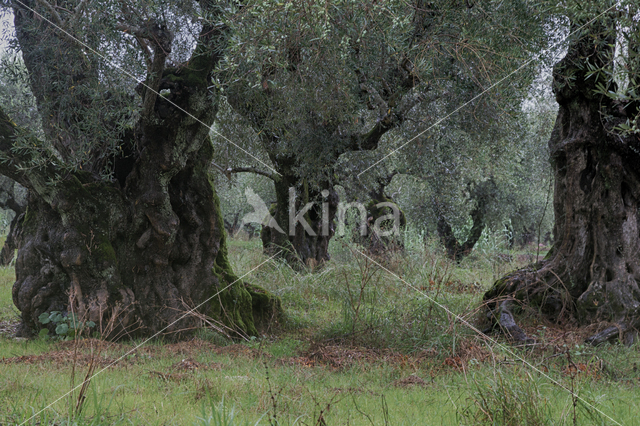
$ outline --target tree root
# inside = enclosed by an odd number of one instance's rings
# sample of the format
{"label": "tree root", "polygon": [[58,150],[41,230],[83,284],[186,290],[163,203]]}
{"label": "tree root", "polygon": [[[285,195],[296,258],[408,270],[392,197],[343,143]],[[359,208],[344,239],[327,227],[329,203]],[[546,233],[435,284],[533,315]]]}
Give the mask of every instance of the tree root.
{"label": "tree root", "polygon": [[585,343],[596,346],[619,337],[623,341],[626,346],[631,346],[636,339],[637,332],[628,324],[624,322],[621,322],[605,329],[602,331],[591,336],[585,340]]}
{"label": "tree root", "polygon": [[488,331],[492,329],[497,325],[499,326],[503,334],[511,341],[517,343],[523,343],[528,344],[535,343],[535,339],[528,337],[524,331],[518,326],[510,309],[513,299],[506,299],[494,311],[490,311],[488,315],[493,322],[493,326]]}

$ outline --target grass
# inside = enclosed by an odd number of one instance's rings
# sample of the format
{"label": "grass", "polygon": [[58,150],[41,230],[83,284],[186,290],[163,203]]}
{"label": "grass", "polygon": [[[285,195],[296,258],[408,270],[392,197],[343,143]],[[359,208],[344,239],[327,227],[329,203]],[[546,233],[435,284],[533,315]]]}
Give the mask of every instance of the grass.
{"label": "grass", "polygon": [[[13,268],[7,267],[0,267],[0,322],[15,322],[20,314],[12,303],[12,286],[15,278]],[[0,237],[0,248],[4,243],[5,237]]]}
{"label": "grass", "polygon": [[[640,424],[636,414],[640,411],[639,346],[610,345],[594,348],[580,345],[582,331],[533,322],[525,325],[528,333],[537,336],[542,343],[534,347],[516,348],[485,342],[454,318],[454,314],[473,322],[483,292],[497,276],[527,261],[531,253],[513,253],[514,262],[497,261],[496,252],[486,250],[456,266],[444,258],[434,244],[410,240],[406,253],[375,260],[415,288],[411,288],[359,253],[352,245],[336,239],[332,246],[333,260],[315,274],[298,273],[280,262],[270,262],[247,278],[281,296],[288,318],[278,329],[264,330],[262,338],[234,343],[210,330],[202,330],[191,341],[178,343],[151,341],[127,355],[139,342],[120,342],[96,349],[102,343],[94,339],[75,342],[26,341],[0,335],[0,424],[157,425],[404,425],[427,424],[450,425],[566,425],[581,424],[616,424],[591,406],[625,425]],[[239,274],[264,262],[259,240],[230,242],[230,258]],[[15,322],[16,314],[11,301],[12,270],[0,269],[0,321]],[[78,391],[68,398],[74,370],[77,385],[93,361],[99,374],[91,380],[81,413],[74,412]],[[566,389],[574,389],[581,399],[573,398]]]}

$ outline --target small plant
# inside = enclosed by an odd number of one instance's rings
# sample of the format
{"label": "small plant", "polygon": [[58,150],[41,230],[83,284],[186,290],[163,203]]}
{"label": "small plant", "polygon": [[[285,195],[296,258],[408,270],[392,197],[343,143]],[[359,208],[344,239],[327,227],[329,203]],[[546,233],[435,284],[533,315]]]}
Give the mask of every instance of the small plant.
{"label": "small plant", "polygon": [[66,315],[58,311],[43,312],[38,318],[39,322],[44,325],[50,324],[55,327],[55,336],[49,336],[49,328],[40,329],[39,336],[46,339],[47,338],[66,340],[72,339],[79,335],[85,330],[93,328],[97,325],[92,321],[80,321],[74,312]]}
{"label": "small plant", "polygon": [[[224,398],[219,404],[215,404],[211,398],[209,400],[209,404],[204,404],[202,408],[202,416],[197,418],[195,425],[210,426],[227,426],[248,425],[248,422],[243,422],[237,419],[234,407],[230,409],[225,405]],[[260,419],[256,424],[257,425],[259,423]]]}
{"label": "small plant", "polygon": [[505,377],[501,372],[497,371],[495,377],[484,383],[474,379],[476,389],[469,405],[460,412],[462,418],[461,424],[488,425],[518,425],[541,426],[548,424],[551,416],[548,400],[541,394],[537,383],[529,373],[516,373],[509,377]]}

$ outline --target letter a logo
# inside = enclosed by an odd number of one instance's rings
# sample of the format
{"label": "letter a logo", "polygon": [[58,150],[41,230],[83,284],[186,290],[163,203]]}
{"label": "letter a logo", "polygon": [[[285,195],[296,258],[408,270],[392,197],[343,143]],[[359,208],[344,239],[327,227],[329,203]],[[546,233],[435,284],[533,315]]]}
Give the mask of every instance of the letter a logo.
{"label": "letter a logo", "polygon": [[277,223],[274,217],[270,215],[269,210],[261,197],[254,192],[252,188],[247,187],[245,191],[245,195],[248,203],[254,208],[254,212],[245,215],[242,219],[242,224],[251,223],[257,223],[267,227],[273,228],[279,232],[284,234],[284,232]]}

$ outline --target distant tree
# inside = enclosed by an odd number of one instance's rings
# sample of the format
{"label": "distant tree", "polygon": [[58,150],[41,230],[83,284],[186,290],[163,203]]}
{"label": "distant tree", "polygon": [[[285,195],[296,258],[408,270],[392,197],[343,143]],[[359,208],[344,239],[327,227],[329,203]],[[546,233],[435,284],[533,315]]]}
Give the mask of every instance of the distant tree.
{"label": "distant tree", "polygon": [[26,210],[27,200],[27,190],[19,184],[13,180],[4,176],[0,176],[0,208],[6,211],[14,212],[10,223],[7,236],[0,252],[0,265],[7,266],[14,260],[21,224]]}
{"label": "distant tree", "polygon": [[[404,249],[401,232],[405,230],[407,223],[405,215],[394,200],[393,195],[389,193],[388,188],[394,177],[399,173],[395,170],[384,176],[379,176],[371,187],[365,187],[360,180],[349,180],[350,185],[359,184],[358,188],[361,192],[365,215],[364,218],[358,210],[360,216],[353,230],[353,240],[361,245],[372,254],[379,255]],[[345,184],[345,178],[339,182]],[[361,225],[364,220],[366,227]]]}
{"label": "distant tree", "polygon": [[[320,263],[328,258],[328,243],[333,234],[333,226],[322,236],[322,205],[327,206],[329,222],[333,222],[338,201],[334,186],[337,182],[337,165],[341,157],[351,152],[374,152],[389,135],[403,124],[418,104],[427,109],[439,104],[466,100],[527,58],[527,54],[540,46],[534,37],[542,28],[537,12],[527,2],[511,1],[508,6],[492,2],[481,3],[415,0],[411,2],[382,1],[358,2],[344,0],[330,3],[281,3],[247,2],[241,18],[231,25],[235,49],[230,50],[228,65],[220,77],[228,102],[253,130],[257,143],[272,170],[239,163],[230,172],[258,172],[273,179],[276,191],[276,203],[272,212],[284,233],[266,227],[262,238],[267,246],[286,247],[293,258],[306,263],[308,258]],[[316,204],[303,215],[309,230],[299,222],[290,224],[289,188],[294,188],[296,214],[310,200]],[[370,163],[351,156],[356,174],[364,171]],[[370,180],[375,181],[377,176],[374,169]]]}
{"label": "distant tree", "polygon": [[[20,126],[29,129],[42,136],[41,120],[34,97],[29,86],[28,73],[20,56],[9,52],[0,57],[0,103],[8,115]],[[14,258],[21,225],[27,205],[27,189],[8,177],[0,176],[0,208],[13,213],[5,242],[0,253],[0,265],[9,265]]]}
{"label": "distant tree", "polygon": [[459,261],[471,252],[482,235],[488,221],[486,217],[491,203],[496,203],[496,195],[497,189],[494,181],[491,178],[474,186],[470,192],[470,199],[474,202],[474,206],[470,213],[472,224],[469,234],[464,242],[459,241],[456,237],[451,226],[443,214],[441,215],[437,224],[437,231],[443,243],[449,257],[457,261]]}
{"label": "distant tree", "polygon": [[[511,84],[508,90],[496,89],[496,93],[486,93],[467,106],[468,110],[453,111],[466,101],[451,102],[447,99],[417,106],[407,117],[403,126],[396,130],[381,146],[382,152],[394,152],[384,162],[386,169],[394,168],[399,172],[388,188],[405,213],[412,226],[440,239],[452,259],[460,260],[471,252],[484,233],[500,231],[506,236],[518,237],[534,227],[536,235],[549,229],[551,207],[546,209],[551,178],[547,148],[538,141],[550,134],[556,109],[547,99],[548,95],[534,93],[541,83],[533,81],[538,70],[537,65],[517,75],[518,85]],[[352,153],[341,157],[338,168],[342,175],[357,175],[363,164],[371,164],[379,159],[374,154]],[[376,176],[372,173],[359,177],[358,182],[372,184]],[[469,93],[465,91],[457,95],[467,99],[474,97],[474,92]],[[449,116],[443,123],[437,123],[438,119]],[[452,98],[457,93],[451,88]],[[411,139],[412,143],[403,147]]]}
{"label": "distant tree", "polygon": [[13,299],[21,314],[21,336],[43,327],[37,320],[42,313],[52,311],[73,312],[81,318],[93,321],[111,337],[128,333],[148,335],[162,330],[172,336],[192,329],[200,323],[194,316],[180,317],[193,306],[239,333],[257,334],[256,323],[277,310],[277,301],[260,289],[237,280],[229,264],[222,216],[208,173],[213,152],[208,130],[215,118],[219,93],[210,79],[227,46],[227,34],[221,19],[229,4],[205,0],[181,2],[68,1],[62,4],[45,0],[8,1],[15,17],[16,40],[11,41],[23,57],[42,123],[42,134],[16,124],[2,108],[0,112],[0,172],[28,188],[30,196],[20,235]]}
{"label": "distant tree", "polygon": [[[634,329],[640,326],[640,267],[638,254],[640,250],[638,207],[640,196],[640,141],[639,134],[640,76],[638,6],[636,2],[604,2],[565,2],[561,12],[569,16],[571,33],[567,54],[554,68],[553,90],[560,107],[549,145],[555,180],[553,205],[555,212],[554,245],[543,261],[512,273],[497,281],[484,297],[494,319],[516,340],[525,340],[526,336],[513,320],[514,307],[521,305],[532,306],[546,317],[559,322],[575,319],[583,326],[604,321],[612,325],[587,339],[595,344],[617,336],[633,341]],[[616,45],[622,47],[616,57]]]}

